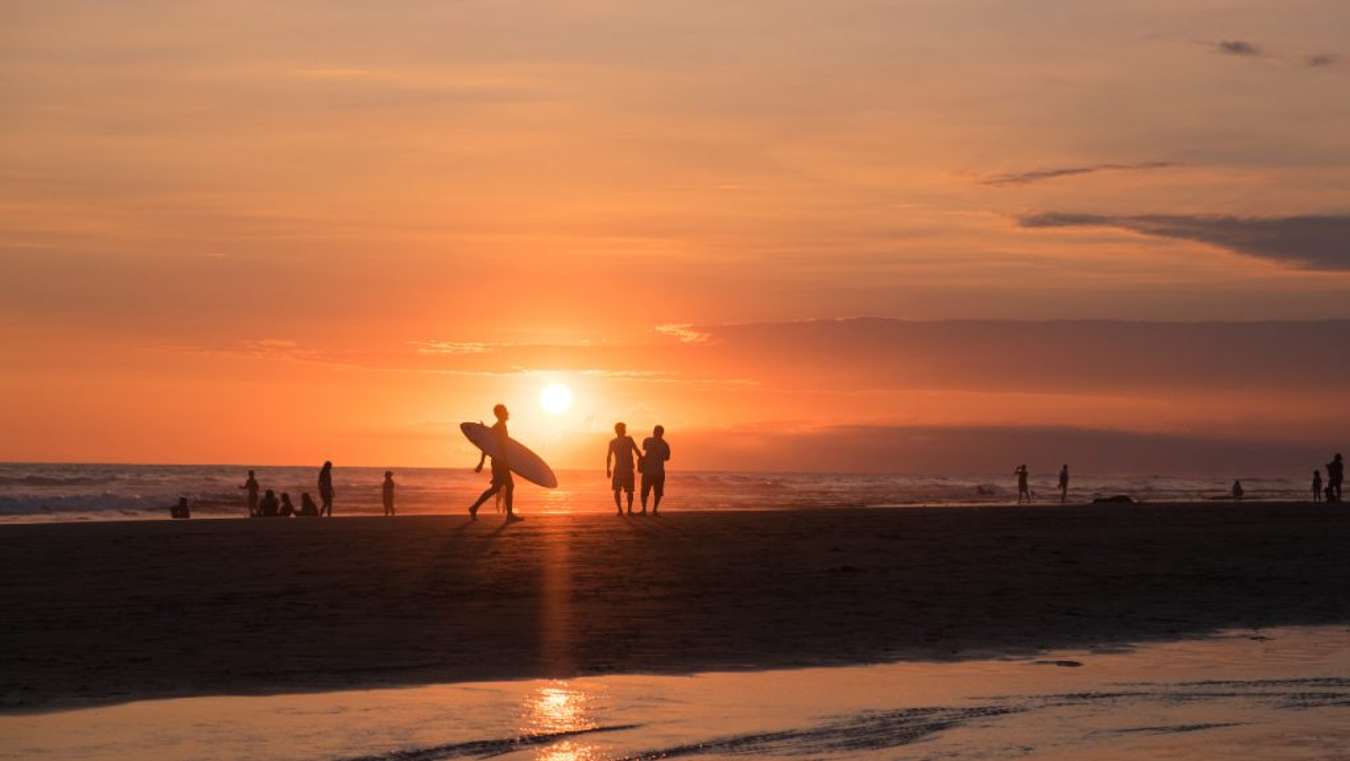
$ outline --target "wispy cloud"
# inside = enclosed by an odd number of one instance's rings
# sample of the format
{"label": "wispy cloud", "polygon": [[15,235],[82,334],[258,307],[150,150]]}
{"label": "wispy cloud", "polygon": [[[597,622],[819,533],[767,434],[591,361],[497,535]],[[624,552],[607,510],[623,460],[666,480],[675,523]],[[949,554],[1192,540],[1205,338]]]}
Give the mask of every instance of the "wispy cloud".
{"label": "wispy cloud", "polygon": [[1222,40],[1214,44],[1214,48],[1218,53],[1241,57],[1255,57],[1257,58],[1265,56],[1262,48],[1251,42],[1240,40]]}
{"label": "wispy cloud", "polygon": [[1133,163],[1105,163],[1083,166],[1046,168],[995,175],[981,180],[981,184],[995,186],[1021,185],[1059,178],[1111,171],[1139,171],[1175,167],[1177,163],[1166,161],[1150,161]]}
{"label": "wispy cloud", "polygon": [[426,341],[414,341],[409,344],[414,346],[417,353],[424,355],[451,355],[482,354],[491,351],[494,347],[490,344],[478,342]]}
{"label": "wispy cloud", "polygon": [[1350,214],[1317,215],[1261,218],[1252,217],[1190,215],[1107,215],[1049,212],[1023,216],[1017,221],[1024,228],[1105,227],[1121,229],[1148,236],[1201,242],[1236,253],[1292,265],[1304,269],[1350,271]]}
{"label": "wispy cloud", "polygon": [[655,330],[659,333],[677,338],[683,343],[690,344],[703,343],[709,340],[711,334],[696,330],[692,324],[665,324],[656,326]]}

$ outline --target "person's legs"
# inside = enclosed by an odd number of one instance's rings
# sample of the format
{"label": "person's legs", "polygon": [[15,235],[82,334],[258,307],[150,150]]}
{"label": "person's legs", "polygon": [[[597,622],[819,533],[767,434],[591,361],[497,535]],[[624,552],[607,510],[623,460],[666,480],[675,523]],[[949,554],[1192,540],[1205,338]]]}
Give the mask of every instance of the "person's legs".
{"label": "person's legs", "polygon": [[653,478],[654,483],[652,484],[654,493],[654,498],[653,515],[659,511],[659,506],[662,500],[664,489],[664,473]]}
{"label": "person's legs", "polygon": [[642,514],[646,514],[649,497],[652,487],[652,483],[650,478],[645,472],[641,477],[640,494],[641,510]]}
{"label": "person's legs", "polygon": [[613,490],[613,496],[617,514],[622,515],[623,513],[621,501],[621,489],[616,486]]}
{"label": "person's legs", "polygon": [[504,498],[504,502],[508,521],[515,520],[519,520],[519,516],[514,515],[513,504],[514,482],[509,476],[502,487]]}
{"label": "person's legs", "polygon": [[472,518],[476,521],[476,515],[481,505],[499,492],[500,486],[494,479],[494,483],[490,485],[470,507],[469,512]]}
{"label": "person's legs", "polygon": [[626,485],[627,511],[630,515],[633,511],[634,493],[633,485],[631,481]]}

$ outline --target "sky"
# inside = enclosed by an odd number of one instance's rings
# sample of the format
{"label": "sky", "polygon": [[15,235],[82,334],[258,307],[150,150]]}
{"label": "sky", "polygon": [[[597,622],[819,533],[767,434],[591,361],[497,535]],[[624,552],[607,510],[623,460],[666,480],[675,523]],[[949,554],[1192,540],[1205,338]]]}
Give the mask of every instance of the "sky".
{"label": "sky", "polygon": [[[686,468],[956,470],[993,467],[1021,449],[1053,461],[1091,437],[1104,469],[1206,468],[1321,457],[1350,422],[1335,381],[1346,379],[1350,289],[1350,5],[1338,0],[1045,2],[978,0],[677,2],[96,2],[10,0],[0,27],[0,269],[0,460],[457,465],[474,462],[454,423],[488,418],[497,400],[513,407],[513,432],[559,466],[598,466],[610,424],[666,425]],[[551,382],[571,387],[574,407],[554,416],[536,401]]]}

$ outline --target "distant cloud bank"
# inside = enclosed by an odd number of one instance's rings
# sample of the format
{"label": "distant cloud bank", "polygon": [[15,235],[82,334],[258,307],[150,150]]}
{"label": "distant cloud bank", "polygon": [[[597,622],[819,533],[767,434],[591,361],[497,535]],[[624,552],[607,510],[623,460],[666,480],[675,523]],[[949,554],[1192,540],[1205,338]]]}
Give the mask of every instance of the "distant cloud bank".
{"label": "distant cloud bank", "polygon": [[1260,218],[1252,217],[1190,215],[1106,215],[1053,212],[1021,216],[1018,223],[1025,228],[1105,227],[1121,229],[1149,236],[1201,242],[1236,253],[1265,259],[1305,269],[1341,271],[1350,270],[1350,214],[1318,215]]}

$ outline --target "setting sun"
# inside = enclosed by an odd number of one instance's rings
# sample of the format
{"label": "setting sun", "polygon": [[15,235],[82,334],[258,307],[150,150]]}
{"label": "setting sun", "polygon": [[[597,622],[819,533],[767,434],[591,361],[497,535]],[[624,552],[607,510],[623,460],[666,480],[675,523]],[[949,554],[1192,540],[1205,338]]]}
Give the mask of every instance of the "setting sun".
{"label": "setting sun", "polygon": [[550,384],[543,389],[540,394],[540,405],[548,412],[556,415],[564,413],[571,407],[573,399],[571,389],[563,384]]}

